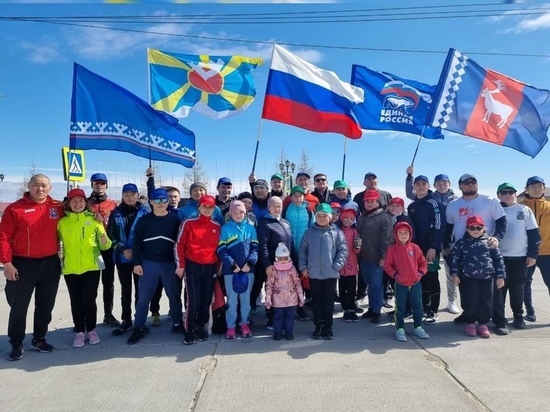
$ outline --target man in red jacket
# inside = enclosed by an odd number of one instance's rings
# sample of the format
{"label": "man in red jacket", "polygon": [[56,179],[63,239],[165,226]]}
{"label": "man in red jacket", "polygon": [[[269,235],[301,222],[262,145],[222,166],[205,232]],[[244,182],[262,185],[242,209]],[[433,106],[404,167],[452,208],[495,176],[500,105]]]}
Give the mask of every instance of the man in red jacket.
{"label": "man in red jacket", "polygon": [[54,348],[45,339],[56,297],[60,275],[59,243],[57,235],[57,223],[64,214],[63,204],[50,198],[51,184],[49,178],[41,173],[31,177],[28,188],[23,198],[7,206],[0,224],[0,260],[4,265],[4,274],[6,278],[5,294],[10,308],[8,330],[12,350],[9,355],[9,360],[20,360],[23,356],[23,342],[25,337],[26,319],[28,309],[33,292],[35,296],[34,327],[32,346],[44,353],[51,352]]}

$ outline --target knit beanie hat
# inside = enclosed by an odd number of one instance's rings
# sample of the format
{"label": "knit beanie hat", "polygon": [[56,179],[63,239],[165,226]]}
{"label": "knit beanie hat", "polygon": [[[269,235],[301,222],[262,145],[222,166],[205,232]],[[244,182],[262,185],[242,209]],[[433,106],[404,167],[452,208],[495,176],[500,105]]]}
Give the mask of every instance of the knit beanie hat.
{"label": "knit beanie hat", "polygon": [[254,186],[254,187],[259,186],[261,186],[269,190],[269,185],[267,181],[263,179],[259,179],[255,181]]}
{"label": "knit beanie hat", "polygon": [[200,182],[196,182],[192,184],[191,183],[190,190],[189,188],[190,193],[196,188],[201,188],[205,190],[206,193],[207,191],[207,189],[205,184]]}
{"label": "knit beanie hat", "polygon": [[246,215],[246,210],[245,206],[243,202],[239,200],[233,200],[230,205],[229,212],[231,215],[236,211],[241,211],[245,213]]}
{"label": "knit beanie hat", "polygon": [[246,191],[245,192],[241,192],[238,196],[238,200],[248,199],[253,200],[253,197],[251,193]]}
{"label": "knit beanie hat", "polygon": [[290,255],[290,253],[287,247],[284,243],[280,242],[275,252],[275,257],[289,257]]}

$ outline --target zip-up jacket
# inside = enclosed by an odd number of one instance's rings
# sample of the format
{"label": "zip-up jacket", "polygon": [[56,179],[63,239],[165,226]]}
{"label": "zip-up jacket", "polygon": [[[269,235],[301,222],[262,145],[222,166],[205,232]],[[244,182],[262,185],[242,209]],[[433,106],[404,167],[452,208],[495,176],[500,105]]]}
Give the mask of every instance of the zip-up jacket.
{"label": "zip-up jacket", "polygon": [[416,196],[414,201],[408,205],[408,216],[413,223],[414,235],[414,241],[421,249],[425,254],[431,248],[435,249],[438,254],[441,250],[445,226],[445,218],[440,209],[440,204],[435,200],[431,194],[429,194],[419,200]]}
{"label": "zip-up jacket", "polygon": [[113,250],[113,258],[115,263],[131,263],[133,259],[127,259],[122,252],[126,249],[132,249],[134,238],[134,231],[138,220],[149,212],[140,202],[137,202],[135,207],[122,203],[114,209],[109,218],[109,223],[107,229],[108,235],[112,242]]}
{"label": "zip-up jacket", "polygon": [[103,223],[105,228],[107,227],[110,215],[117,206],[117,202],[113,200],[108,198],[107,195],[100,196],[92,192],[88,199],[90,203],[90,208],[92,213],[99,213],[103,218]]}
{"label": "zip-up jacket", "polygon": [[63,251],[62,274],[80,275],[89,271],[96,271],[100,270],[97,260],[100,254],[100,250],[108,250],[111,246],[111,240],[107,238],[107,242],[104,246],[100,244],[100,239],[106,232],[103,224],[95,220],[93,213],[86,211],[80,213],[76,213],[67,211],[66,216],[61,219],[58,224],[58,235],[63,244]]}
{"label": "zip-up jacket", "polygon": [[359,271],[358,262],[358,255],[360,252],[360,248],[355,248],[355,238],[359,236],[358,232],[354,223],[352,226],[346,227],[341,227],[342,232],[346,241],[346,244],[348,249],[348,253],[344,267],[339,272],[340,276],[354,276],[358,275]]}
{"label": "zip-up jacket", "polygon": [[59,250],[59,243],[57,235],[57,226],[58,222],[64,214],[64,208],[62,204],[48,196],[44,203],[37,203],[32,200],[27,192],[24,197],[9,205],[5,210],[0,223],[0,262],[5,263],[10,263],[13,256],[32,258],[41,258],[57,254]]}
{"label": "zip-up jacket", "polygon": [[498,248],[491,249],[488,243],[489,237],[485,234],[478,238],[473,238],[470,234],[466,232],[463,238],[458,240],[454,245],[452,253],[451,275],[472,279],[485,280],[493,278],[506,278],[504,262],[501,254]]}
{"label": "zip-up jacket", "polygon": [[278,219],[269,214],[259,221],[257,232],[258,233],[259,249],[259,262],[264,269],[274,264],[275,258],[275,252],[279,243],[282,242],[290,251],[290,258],[296,265],[298,261],[298,254],[293,242],[291,230],[289,222],[285,219],[282,218]]}
{"label": "zip-up jacket", "polygon": [[[317,197],[312,194],[308,192],[308,193],[304,195],[304,200],[307,204],[307,206],[314,214],[316,206],[320,204],[320,203]],[[283,207],[286,207],[290,205],[291,201],[291,196],[288,196],[284,198],[283,203]]]}
{"label": "zip-up jacket", "polygon": [[529,207],[533,212],[540,231],[541,241],[539,255],[550,255],[550,201],[547,201],[544,197],[537,199],[530,198],[526,196],[524,200],[520,203]]}
{"label": "zip-up jacket", "polygon": [[[198,209],[198,203],[195,199],[190,198],[187,204],[179,209],[178,216],[181,222],[185,221],[185,220],[198,217],[200,213]],[[213,221],[214,219],[221,227],[225,222],[225,221],[221,211],[219,207],[215,205],[214,210],[212,217]]]}
{"label": "zip-up jacket", "polygon": [[210,217],[200,214],[199,216],[185,220],[180,227],[177,241],[174,247],[177,268],[181,268],[185,269],[185,263],[186,259],[198,264],[213,264],[218,262],[217,249],[220,237],[221,229],[221,225]]}
{"label": "zip-up jacket", "polygon": [[297,306],[303,298],[303,291],[300,279],[295,267],[291,265],[290,269],[285,270],[275,269],[273,274],[267,277],[265,289],[266,293],[266,297],[271,297],[272,303],[272,307],[279,308]]}
{"label": "zip-up jacket", "polygon": [[240,222],[236,222],[231,218],[222,228],[217,250],[218,256],[222,263],[222,273],[225,275],[232,275],[237,266],[241,268],[247,263],[250,267],[250,273],[254,273],[254,267],[258,259],[258,241],[255,226],[245,219]]}
{"label": "zip-up jacket", "polygon": [[292,203],[283,209],[282,216],[284,218],[289,222],[291,229],[294,245],[297,251],[300,246],[301,239],[306,230],[313,225],[314,221],[313,213],[308,207],[308,203],[304,201],[301,205],[297,206]]}
{"label": "zip-up jacket", "polygon": [[[410,241],[412,234],[412,229],[410,225],[405,222],[398,222],[394,228],[394,237],[395,243],[388,248],[384,264],[384,272],[396,280],[396,282],[404,286],[410,287],[416,284],[427,271],[427,262],[419,246]],[[404,245],[400,242],[397,235],[397,231],[405,229],[409,232],[409,240]]]}
{"label": "zip-up jacket", "polygon": [[388,248],[393,241],[393,220],[391,216],[381,208],[371,213],[359,216],[357,223],[357,229],[362,240],[362,245],[360,253],[360,259],[363,260],[377,263],[385,257]]}

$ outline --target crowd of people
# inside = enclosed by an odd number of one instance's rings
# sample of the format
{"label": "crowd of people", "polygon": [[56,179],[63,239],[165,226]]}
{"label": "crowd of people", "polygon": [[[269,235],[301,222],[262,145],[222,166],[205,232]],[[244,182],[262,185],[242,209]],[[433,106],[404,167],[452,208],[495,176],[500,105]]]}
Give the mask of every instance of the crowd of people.
{"label": "crowd of people", "polygon": [[[155,187],[153,169],[147,169],[147,198],[140,198],[136,184],[124,184],[120,203],[107,197],[108,179],[104,173],[92,174],[90,197],[80,188],[70,190],[62,203],[50,198],[51,180],[41,173],[32,177],[23,198],[8,206],[0,223],[0,260],[4,266],[6,300],[10,307],[8,331],[11,346],[10,361],[23,358],[27,313],[33,292],[35,300],[32,346],[44,354],[55,349],[45,340],[61,276],[66,280],[75,332],[73,347],[100,343],[97,327],[97,295],[101,279],[103,291],[103,323],[113,328],[112,335],[119,336],[131,331],[126,343],[135,344],[150,332],[146,319],[151,311],[150,326],[160,326],[160,301],[163,289],[168,299],[173,333],[182,333],[184,345],[207,340],[211,332],[223,333],[228,340],[253,336],[251,315],[257,314],[265,284],[265,315],[274,340],[294,339],[294,320],[309,320],[308,305],[313,310],[313,339],[332,339],[334,305],[339,300],[345,322],[359,322],[359,315],[377,325],[381,320],[382,308],[393,309],[397,341],[406,341],[405,322],[412,316],[413,334],[421,339],[430,338],[424,327],[437,322],[441,304],[439,270],[444,267],[447,287],[447,311],[459,315],[453,322],[464,323],[467,336],[490,337],[489,323],[492,319],[497,335],[509,334],[509,324],[504,312],[507,292],[513,314],[512,326],[519,329],[536,320],[531,291],[534,270],[537,265],[550,292],[550,202],[544,198],[545,181],[536,175],[527,180],[520,204],[514,184],[502,183],[496,190],[498,199],[479,194],[476,176],[464,173],[457,183],[462,196],[454,195],[448,175],[436,175],[432,191],[427,176],[415,175],[411,165],[405,181],[406,195],[412,202],[405,208],[404,200],[378,188],[377,174],[370,172],[364,176],[364,190],[353,197],[345,180],[336,180],[330,190],[326,174],[316,173],[311,191],[311,176],[306,172],[296,173],[296,184],[285,197],[283,175],[276,173],[269,181],[249,175],[250,189],[234,197],[230,178],[219,178],[216,196],[209,195],[203,182],[191,184],[188,198],[182,199],[178,187]],[[122,311],[120,322],[113,313],[115,268],[120,282]],[[369,300],[366,312],[357,304]]]}

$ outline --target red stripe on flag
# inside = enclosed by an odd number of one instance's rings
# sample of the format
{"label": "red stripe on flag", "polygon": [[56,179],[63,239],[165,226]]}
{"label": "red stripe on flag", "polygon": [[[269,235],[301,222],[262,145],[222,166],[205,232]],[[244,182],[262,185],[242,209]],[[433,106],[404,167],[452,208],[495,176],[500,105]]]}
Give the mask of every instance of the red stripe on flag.
{"label": "red stripe on flag", "polygon": [[349,138],[357,139],[363,135],[360,129],[353,119],[343,114],[318,111],[306,105],[290,100],[271,95],[266,95],[262,115],[263,118],[287,124],[316,132],[330,132],[342,134]]}
{"label": "red stripe on flag", "polygon": [[524,85],[504,75],[490,70],[486,70],[486,76],[480,89],[480,94],[473,109],[464,134],[484,140],[495,144],[502,145],[508,133],[510,125],[514,120],[522,103],[523,97],[523,89]]}

